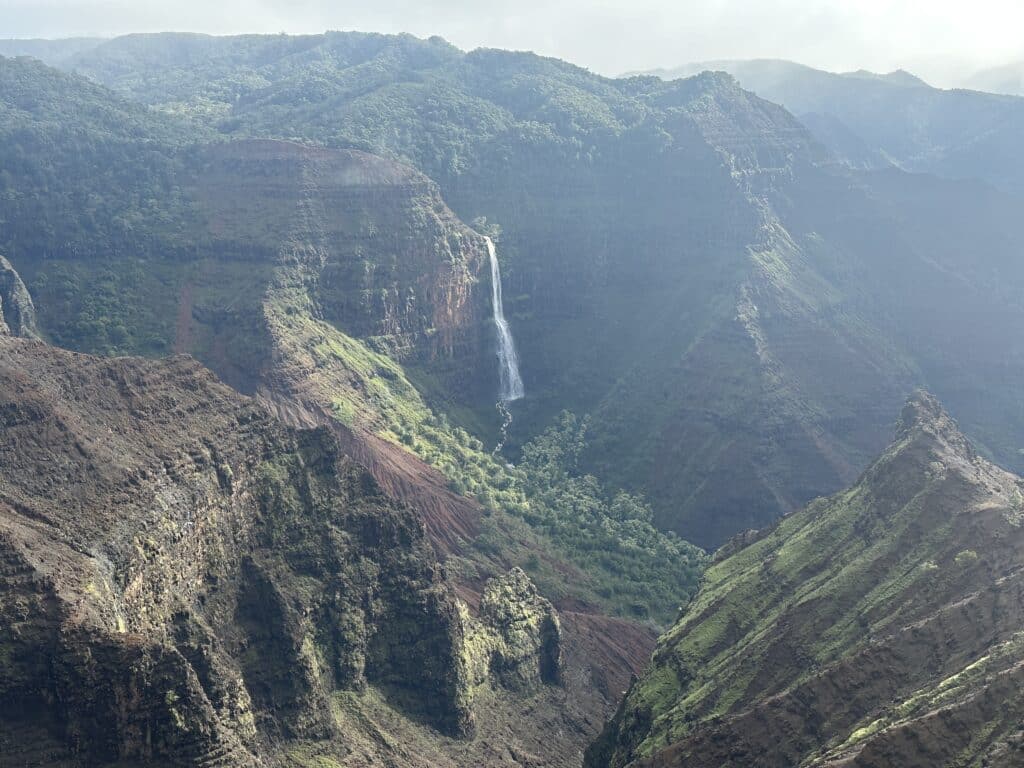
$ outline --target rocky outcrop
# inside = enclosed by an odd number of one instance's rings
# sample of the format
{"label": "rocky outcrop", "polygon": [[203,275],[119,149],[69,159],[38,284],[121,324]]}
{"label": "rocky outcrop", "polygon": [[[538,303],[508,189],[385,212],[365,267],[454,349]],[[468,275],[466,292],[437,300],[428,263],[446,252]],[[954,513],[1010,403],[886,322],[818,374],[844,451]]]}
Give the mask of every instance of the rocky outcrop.
{"label": "rocky outcrop", "polygon": [[480,603],[478,616],[475,620],[467,617],[467,638],[465,655],[470,686],[477,686],[489,681],[515,691],[532,691],[542,684],[557,684],[560,679],[561,650],[562,642],[559,618],[551,603],[540,596],[527,575],[520,568],[513,568],[508,574],[491,580],[486,584]]}
{"label": "rocky outcrop", "polygon": [[710,568],[700,594],[677,625],[661,638],[650,669],[632,685],[619,711],[587,754],[587,766],[854,766],[870,768],[968,765],[1013,766],[1024,760],[1020,724],[1024,709],[1018,694],[1024,650],[1024,481],[981,459],[933,397],[919,392],[904,407],[894,442],[851,489],[791,515],[760,537],[752,537]]}
{"label": "rocky outcrop", "polygon": [[[364,469],[347,457],[329,429],[287,429],[261,405],[232,391],[189,357],[158,361],[92,358],[55,349],[40,342],[3,336],[0,340],[0,742],[5,754],[42,765],[93,765],[121,761],[236,766],[277,763],[269,744],[345,744],[335,709],[338,695],[364,696],[371,688],[393,711],[438,734],[468,738],[495,710],[543,697],[545,713],[559,712],[563,669],[566,640],[558,614],[520,568],[488,581],[471,611],[443,578],[418,513],[388,496]],[[617,630],[634,648],[600,648],[595,652],[635,654],[648,640],[629,626],[584,632],[601,621],[573,615],[570,629],[574,676],[616,672],[623,662],[586,659],[582,648]],[[585,701],[537,727],[576,734],[592,726],[606,699],[580,683],[571,696]],[[485,723],[480,754],[494,747],[493,723]],[[471,753],[458,764],[478,764]]]}
{"label": "rocky outcrop", "polygon": [[0,340],[0,698],[2,738],[14,739],[22,722],[52,724],[51,736],[84,764],[169,760],[202,765],[248,765],[264,761],[264,739],[327,738],[336,732],[328,698],[335,692],[376,685],[396,707],[451,735],[465,734],[470,722],[462,660],[465,629],[457,601],[442,580],[416,515],[386,497],[368,474],[341,454],[329,432],[287,430],[257,405],[227,389],[191,359],[179,357],[163,362],[94,359],[52,349],[40,343],[6,337]]}
{"label": "rocky outcrop", "polygon": [[29,338],[38,337],[35,310],[31,297],[21,278],[7,259],[0,255],[0,334],[5,334]]}

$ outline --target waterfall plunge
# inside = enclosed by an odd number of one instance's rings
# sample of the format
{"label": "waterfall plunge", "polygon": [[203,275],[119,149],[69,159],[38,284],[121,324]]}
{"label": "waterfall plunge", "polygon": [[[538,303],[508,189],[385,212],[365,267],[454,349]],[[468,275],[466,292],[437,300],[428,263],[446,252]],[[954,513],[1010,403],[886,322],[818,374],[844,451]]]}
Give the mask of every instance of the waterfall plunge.
{"label": "waterfall plunge", "polygon": [[524,389],[519,370],[518,359],[512,335],[503,310],[501,275],[494,244],[490,238],[486,237],[491,272],[493,320],[497,331],[500,389],[500,402],[505,403],[520,399],[524,396]]}

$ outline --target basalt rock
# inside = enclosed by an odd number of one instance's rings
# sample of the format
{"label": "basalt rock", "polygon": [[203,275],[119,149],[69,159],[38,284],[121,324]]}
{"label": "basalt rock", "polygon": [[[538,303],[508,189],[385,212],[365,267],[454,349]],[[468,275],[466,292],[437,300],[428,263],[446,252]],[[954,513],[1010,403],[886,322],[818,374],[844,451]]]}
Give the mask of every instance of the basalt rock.
{"label": "basalt rock", "polygon": [[30,295],[21,278],[7,259],[0,255],[0,334],[5,334],[30,338],[38,337],[34,305]]}
{"label": "basalt rock", "polygon": [[472,686],[488,681],[516,691],[531,691],[543,684],[556,684],[560,681],[561,647],[561,627],[557,613],[549,601],[540,596],[528,576],[520,568],[513,568],[508,574],[490,580],[484,588],[477,619],[468,621],[466,658],[469,666],[468,678]]}
{"label": "basalt rock", "polygon": [[1024,679],[1024,480],[980,458],[936,399],[920,391],[908,402],[897,425],[895,441],[851,489],[790,515],[762,535],[739,541],[708,572],[701,592],[675,627],[661,638],[650,669],[632,685],[618,713],[586,755],[589,768],[612,766],[854,766],[868,768],[980,765],[1007,768],[1024,762],[1020,725],[1024,707],[1018,692]]}
{"label": "basalt rock", "polygon": [[[193,359],[182,355],[161,361],[93,358],[56,349],[38,341],[4,336],[0,346],[0,765],[89,766],[122,763],[253,766],[279,764],[281,744],[321,744],[335,755],[370,727],[364,713],[355,734],[336,713],[340,697],[380,696],[391,714],[427,730],[434,744],[484,731],[477,753],[468,746],[458,765],[475,765],[502,738],[515,738],[495,732],[494,711],[510,722],[518,708],[544,703],[540,723],[565,750],[578,749],[581,727],[592,731],[609,696],[579,681],[637,666],[637,648],[649,647],[632,626],[602,626],[602,618],[569,614],[565,631],[554,607],[518,567],[488,582],[469,607],[443,577],[418,512],[387,495],[367,471],[347,457],[330,429],[288,429],[259,403],[229,389]],[[566,686],[562,672],[569,664],[574,680]]]}
{"label": "basalt rock", "polygon": [[[253,327],[253,319],[284,306],[290,314],[309,314],[397,361],[426,368],[452,391],[470,395],[487,390],[497,374],[488,348],[491,342],[489,290],[479,288],[481,270],[486,270],[486,240],[462,223],[446,206],[435,183],[406,165],[358,151],[313,148],[283,141],[244,140],[205,147],[190,161],[186,184],[206,218],[205,246],[217,258],[182,290],[176,344],[181,351],[194,351],[216,371],[236,375],[238,387],[249,390],[262,370],[271,365],[265,344],[253,344],[253,338],[274,335],[263,326]],[[222,270],[240,267],[249,275],[224,293]]]}
{"label": "basalt rock", "polygon": [[328,699],[335,692],[378,685],[396,706],[448,734],[464,733],[470,722],[462,660],[464,627],[459,605],[442,579],[416,514],[386,497],[369,474],[342,454],[328,431],[286,429],[256,404],[230,390],[188,357],[152,362],[129,359],[102,360],[59,351],[37,342],[5,337],[0,339],[0,739],[6,755],[24,755],[42,723],[48,739],[81,766],[123,761],[215,765],[256,765],[265,761],[267,740],[328,738],[336,733]]}

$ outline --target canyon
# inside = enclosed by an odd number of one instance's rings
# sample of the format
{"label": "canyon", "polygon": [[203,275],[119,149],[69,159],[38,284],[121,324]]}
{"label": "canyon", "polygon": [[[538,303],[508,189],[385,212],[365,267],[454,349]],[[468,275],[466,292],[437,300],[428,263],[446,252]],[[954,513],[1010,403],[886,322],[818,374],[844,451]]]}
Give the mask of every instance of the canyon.
{"label": "canyon", "polygon": [[[983,163],[951,140],[947,153],[836,143],[836,123],[793,114],[724,72],[608,79],[558,60],[500,50],[462,51],[439,39],[336,32],[301,36],[136,35],[34,46],[38,58],[0,59],[0,765],[419,766],[863,765],[1013,765],[1019,760],[1020,506],[1024,412],[1016,385],[1024,370],[1016,176],[987,172],[1006,135],[981,128]],[[881,90],[910,115],[923,99],[938,125],[959,98],[1013,126],[1019,100],[949,96],[903,78],[812,78],[819,101]]]}

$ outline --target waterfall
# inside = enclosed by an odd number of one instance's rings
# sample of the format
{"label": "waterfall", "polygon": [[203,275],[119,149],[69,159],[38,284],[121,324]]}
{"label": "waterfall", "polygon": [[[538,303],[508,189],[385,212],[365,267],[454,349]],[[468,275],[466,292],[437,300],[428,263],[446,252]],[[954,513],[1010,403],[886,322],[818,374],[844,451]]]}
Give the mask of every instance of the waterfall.
{"label": "waterfall", "polygon": [[512,335],[507,321],[504,315],[503,306],[501,276],[494,243],[489,237],[485,237],[489,256],[492,285],[492,302],[493,318],[497,333],[500,388],[500,402],[507,403],[524,397],[524,389],[519,370],[518,359]]}

